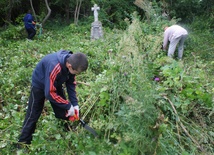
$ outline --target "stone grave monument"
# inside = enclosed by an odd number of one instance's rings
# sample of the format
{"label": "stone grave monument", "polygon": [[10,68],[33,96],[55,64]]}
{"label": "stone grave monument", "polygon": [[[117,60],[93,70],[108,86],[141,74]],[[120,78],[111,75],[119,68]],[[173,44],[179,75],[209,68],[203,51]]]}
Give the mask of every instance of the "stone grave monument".
{"label": "stone grave monument", "polygon": [[97,6],[97,4],[94,4],[94,7],[91,8],[92,11],[94,11],[94,21],[91,25],[91,39],[94,40],[99,39],[103,37],[102,24],[98,19],[98,10],[100,10],[100,7]]}

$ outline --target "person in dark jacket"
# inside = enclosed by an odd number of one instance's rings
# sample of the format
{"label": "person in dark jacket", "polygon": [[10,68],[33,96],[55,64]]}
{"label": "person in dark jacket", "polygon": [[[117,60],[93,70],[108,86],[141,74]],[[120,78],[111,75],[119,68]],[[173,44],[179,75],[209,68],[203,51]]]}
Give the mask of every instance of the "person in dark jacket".
{"label": "person in dark jacket", "polygon": [[[75,75],[87,70],[88,66],[88,61],[86,55],[80,52],[74,53],[64,50],[57,51],[59,52],[46,55],[36,66],[33,72],[32,77],[32,82],[31,91],[29,99],[28,106],[20,137],[19,138],[18,143],[31,144],[32,138],[32,134],[35,132],[36,124],[42,112],[44,105],[45,99],[49,100],[53,109],[56,118],[66,120],[70,120],[70,118],[75,116],[79,117],[79,109],[78,102],[75,89],[76,84],[75,79]],[[69,100],[66,99],[63,89],[63,85],[66,85]]]}
{"label": "person in dark jacket", "polygon": [[31,40],[32,40],[35,35],[36,35],[36,31],[35,26],[36,24],[32,15],[31,11],[30,9],[23,19],[26,31],[27,31],[28,35],[28,39]]}

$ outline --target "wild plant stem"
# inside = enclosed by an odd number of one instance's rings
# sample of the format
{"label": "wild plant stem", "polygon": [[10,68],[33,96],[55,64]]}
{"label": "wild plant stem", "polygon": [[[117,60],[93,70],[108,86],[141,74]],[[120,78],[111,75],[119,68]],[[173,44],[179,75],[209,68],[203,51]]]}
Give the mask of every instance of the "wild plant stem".
{"label": "wild plant stem", "polygon": [[181,121],[181,120],[177,112],[177,111],[174,106],[172,102],[167,96],[163,96],[164,98],[164,99],[168,100],[172,108],[178,119],[178,121],[177,121],[180,125],[181,127],[188,137],[190,137],[190,138],[196,145],[202,152],[203,150],[203,149],[198,142],[198,141],[195,140],[186,129],[182,122]]}

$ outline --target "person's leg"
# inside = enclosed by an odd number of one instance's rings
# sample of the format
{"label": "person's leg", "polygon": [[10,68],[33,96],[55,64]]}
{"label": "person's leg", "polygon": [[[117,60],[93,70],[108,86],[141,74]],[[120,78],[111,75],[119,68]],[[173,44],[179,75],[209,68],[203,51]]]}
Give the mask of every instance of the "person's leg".
{"label": "person's leg", "polygon": [[27,144],[31,144],[32,138],[32,134],[34,133],[36,126],[36,124],[42,112],[44,105],[45,98],[44,95],[44,91],[40,89],[36,88],[32,86],[31,89],[31,93],[29,99],[28,107],[25,119],[23,125],[20,137],[19,138],[18,142],[21,142]]}
{"label": "person's leg", "polygon": [[[60,119],[67,120],[70,118],[65,116],[67,111],[63,109],[62,109],[55,104],[51,102],[50,102],[52,107],[55,114],[55,117]],[[66,99],[63,88],[57,88],[57,94],[61,96],[62,98]]]}
{"label": "person's leg", "polygon": [[62,109],[51,102],[50,102],[52,107],[55,114],[55,117],[60,119],[67,120],[70,118],[65,116],[67,111],[63,109]]}
{"label": "person's leg", "polygon": [[32,28],[31,28],[29,29],[28,30],[28,39],[31,39],[31,41],[36,34],[36,30]]}
{"label": "person's leg", "polygon": [[174,55],[175,50],[178,43],[180,39],[180,37],[175,39],[174,39],[170,41],[168,52],[168,56],[171,57],[175,56]]}
{"label": "person's leg", "polygon": [[185,39],[186,41],[187,35],[183,35],[180,40],[178,50],[178,59],[182,59],[183,53],[183,51],[184,47],[183,49],[184,43]]}
{"label": "person's leg", "polygon": [[26,29],[28,35],[27,39],[31,38],[30,37],[31,32],[30,29]]}

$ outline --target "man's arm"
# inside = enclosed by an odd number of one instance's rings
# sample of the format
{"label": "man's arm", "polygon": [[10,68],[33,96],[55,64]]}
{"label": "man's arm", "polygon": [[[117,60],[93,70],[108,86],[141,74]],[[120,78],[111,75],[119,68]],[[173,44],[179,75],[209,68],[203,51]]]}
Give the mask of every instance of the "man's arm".
{"label": "man's arm", "polygon": [[46,72],[45,81],[45,95],[48,100],[57,106],[63,109],[68,110],[70,109],[71,105],[71,104],[68,100],[64,99],[59,95],[57,93],[56,87],[54,85],[55,81],[56,83],[56,79],[57,75],[61,72],[61,67],[59,63],[52,69],[48,69],[50,70],[50,72],[48,71]]}
{"label": "man's arm", "polygon": [[76,86],[75,75],[71,75],[70,73],[69,78],[69,79],[70,80],[66,81],[66,86],[69,98],[70,101],[73,106],[77,106],[78,104],[78,102],[76,94]]}
{"label": "man's arm", "polygon": [[167,31],[164,32],[163,46],[163,50],[166,50],[168,42],[169,36],[169,32]]}
{"label": "man's arm", "polygon": [[77,119],[78,121],[79,117],[79,108],[78,101],[76,95],[76,86],[75,75],[70,74],[69,76],[69,80],[67,81],[66,82],[66,86],[69,98],[70,101],[73,106],[75,112],[76,118],[71,116],[69,119],[69,120],[73,121]]}

